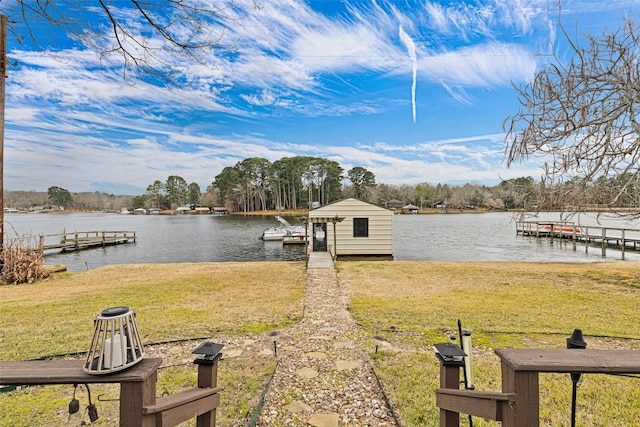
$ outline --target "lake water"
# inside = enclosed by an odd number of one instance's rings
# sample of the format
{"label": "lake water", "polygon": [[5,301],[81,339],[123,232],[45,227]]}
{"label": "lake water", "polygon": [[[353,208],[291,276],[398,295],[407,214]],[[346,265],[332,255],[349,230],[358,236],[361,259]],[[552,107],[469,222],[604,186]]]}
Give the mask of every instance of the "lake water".
{"label": "lake water", "polygon": [[[45,264],[65,264],[69,271],[81,271],[105,265],[122,264],[185,262],[271,261],[289,261],[304,260],[304,245],[283,245],[279,242],[265,242],[259,239],[263,230],[279,224],[272,216],[148,215],[93,214],[6,214],[5,219],[5,236],[51,234],[78,231],[135,231],[137,239],[135,243],[61,253],[46,253]],[[394,215],[394,260],[452,261],[477,261],[588,262],[623,259],[620,250],[608,249],[605,259],[598,248],[590,248],[587,254],[583,244],[579,244],[574,252],[572,242],[516,236],[512,213],[471,214]],[[617,219],[600,219],[600,225],[640,228],[638,223],[624,223]],[[584,215],[572,220],[584,225],[598,225],[594,217]],[[625,260],[640,261],[640,252],[625,251]],[[539,219],[559,220],[558,214],[547,214]],[[288,218],[293,224],[296,219]]]}

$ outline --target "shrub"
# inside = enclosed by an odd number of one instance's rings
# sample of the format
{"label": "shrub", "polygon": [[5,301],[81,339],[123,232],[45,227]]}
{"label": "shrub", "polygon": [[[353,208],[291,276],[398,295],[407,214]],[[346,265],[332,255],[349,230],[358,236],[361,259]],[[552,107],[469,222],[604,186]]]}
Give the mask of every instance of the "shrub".
{"label": "shrub", "polygon": [[33,237],[23,238],[16,235],[16,237],[7,239],[0,253],[0,284],[5,285],[28,283],[33,283],[35,280],[48,277],[50,273],[46,271],[43,267],[44,256],[42,251],[35,245]]}

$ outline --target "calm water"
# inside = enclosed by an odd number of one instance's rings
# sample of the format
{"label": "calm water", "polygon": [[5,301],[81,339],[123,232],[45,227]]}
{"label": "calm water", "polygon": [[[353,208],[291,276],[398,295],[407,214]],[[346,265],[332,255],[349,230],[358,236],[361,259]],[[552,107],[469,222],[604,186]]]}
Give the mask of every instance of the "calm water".
{"label": "calm water", "polygon": [[[65,264],[69,271],[81,271],[111,264],[230,261],[295,261],[304,259],[303,245],[282,246],[281,242],[264,242],[258,238],[263,230],[278,224],[273,217],[207,216],[122,215],[118,214],[6,214],[5,219],[5,236],[51,234],[64,232],[101,230],[112,231],[136,231],[136,243],[72,252],[45,254],[46,264]],[[516,236],[511,213],[489,213],[483,214],[433,215],[398,215],[394,216],[395,260],[458,261],[534,261],[589,262],[605,260],[597,248],[591,248],[586,254],[584,245],[579,244],[574,252],[571,242]],[[594,218],[585,216],[573,219],[583,225],[597,225]],[[639,224],[622,223],[611,219],[606,225],[640,228]],[[606,260],[621,259],[621,251],[608,249]],[[640,261],[640,254],[626,251],[625,260]],[[543,219],[559,220],[557,215],[547,214]],[[288,218],[293,224],[296,219]]]}

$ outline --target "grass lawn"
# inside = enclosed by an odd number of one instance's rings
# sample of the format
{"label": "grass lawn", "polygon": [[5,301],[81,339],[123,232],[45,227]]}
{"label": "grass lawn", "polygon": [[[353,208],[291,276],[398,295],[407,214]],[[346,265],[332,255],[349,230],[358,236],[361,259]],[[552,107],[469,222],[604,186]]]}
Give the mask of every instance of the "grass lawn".
{"label": "grass lawn", "polygon": [[[132,265],[110,266],[75,274],[61,274],[35,284],[0,287],[0,360],[23,360],[79,352],[82,359],[90,344],[95,316],[105,308],[126,305],[136,311],[136,321],[149,357],[162,357],[169,366],[158,372],[158,394],[172,393],[192,387],[196,384],[197,369],[190,363],[194,357],[191,352],[199,342],[160,344],[153,343],[204,337],[220,343],[222,337],[258,337],[265,332],[286,327],[300,320],[302,313],[302,300],[306,276],[304,263],[215,263]],[[219,369],[219,385],[225,388],[218,414],[219,426],[246,425],[246,419],[254,410],[265,383],[275,366],[273,357],[257,355],[253,357],[223,359]],[[31,387],[15,392],[0,394],[0,426],[25,426],[66,425],[68,404],[73,394],[73,386],[53,386],[49,387]],[[97,425],[117,425],[117,402],[97,402],[100,418]],[[117,386],[95,386],[91,387],[94,403],[99,394],[110,400],[118,395]],[[82,396],[82,408],[87,405],[87,391],[79,386],[78,397]]]}
{"label": "grass lawn", "polygon": [[[382,335],[391,345],[372,355],[374,367],[383,380],[387,392],[408,426],[439,426],[434,390],[438,385],[438,363],[434,355],[433,344],[448,341],[450,334],[457,333],[457,319],[461,320],[464,328],[473,331],[475,384],[477,390],[500,391],[501,385],[499,361],[493,349],[506,347],[565,348],[567,338],[576,327],[582,329],[589,348],[618,349],[640,349],[640,264],[623,262],[578,264],[514,263],[426,263],[389,262],[338,263],[340,281],[351,290],[352,315],[371,336]],[[578,426],[619,426],[640,425],[640,378],[583,374],[578,393]],[[554,426],[569,425],[570,412],[571,382],[567,374],[541,374],[541,425]],[[473,419],[476,426],[497,425],[501,423]]]}
{"label": "grass lawn", "polygon": [[[381,335],[389,342],[375,355],[373,339],[368,343],[373,363],[397,412],[408,426],[439,426],[434,390],[438,385],[438,365],[432,346],[456,331],[458,318],[472,332],[477,390],[500,391],[499,361],[493,350],[500,347],[564,348],[573,328],[581,328],[589,348],[640,349],[640,263],[620,262],[576,264],[516,263],[338,262],[338,278],[351,295],[352,314],[368,336]],[[205,263],[110,266],[75,274],[61,274],[36,284],[0,287],[0,360],[20,360],[86,351],[91,339],[94,317],[105,308],[127,304],[136,311],[138,325],[148,352],[163,357],[170,365],[159,371],[158,393],[171,393],[194,386],[196,372],[190,362],[197,341],[161,344],[152,343],[193,338],[230,339],[236,348],[263,339],[270,330],[285,328],[301,319],[305,276],[304,263]],[[578,392],[578,426],[617,426],[640,425],[640,378],[583,375]],[[218,416],[218,426],[245,426],[274,367],[273,357],[256,354],[251,357],[223,359],[219,371],[219,384],[225,388]],[[65,425],[67,406],[74,390],[69,386],[33,387],[0,395],[0,426]],[[569,425],[571,382],[568,375],[542,374],[541,379],[541,426]],[[91,388],[95,400],[100,395],[98,425],[117,425],[117,402],[102,401],[117,396],[117,388]],[[495,425],[475,418],[474,426]],[[86,391],[78,392],[86,406]]]}

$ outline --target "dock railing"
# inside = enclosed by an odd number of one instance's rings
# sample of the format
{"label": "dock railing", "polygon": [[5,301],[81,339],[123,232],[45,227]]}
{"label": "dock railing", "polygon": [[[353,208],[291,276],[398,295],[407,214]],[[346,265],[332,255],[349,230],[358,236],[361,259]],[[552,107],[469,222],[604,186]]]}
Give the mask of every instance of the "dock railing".
{"label": "dock railing", "polygon": [[580,242],[585,244],[585,251],[588,252],[590,246],[596,246],[601,248],[602,257],[606,257],[606,248],[616,248],[621,250],[623,259],[626,250],[640,251],[640,229],[602,226],[580,225],[566,221],[516,221],[516,234],[520,234],[524,236],[531,236],[539,238],[562,239],[569,239],[573,241],[574,251],[576,248],[576,243]]}
{"label": "dock railing", "polygon": [[68,232],[65,230],[63,233],[46,235],[42,234],[39,237],[38,249],[42,251],[53,250],[76,250],[94,247],[101,247],[118,244],[136,242],[136,231],[108,231],[100,230],[96,231]]}

